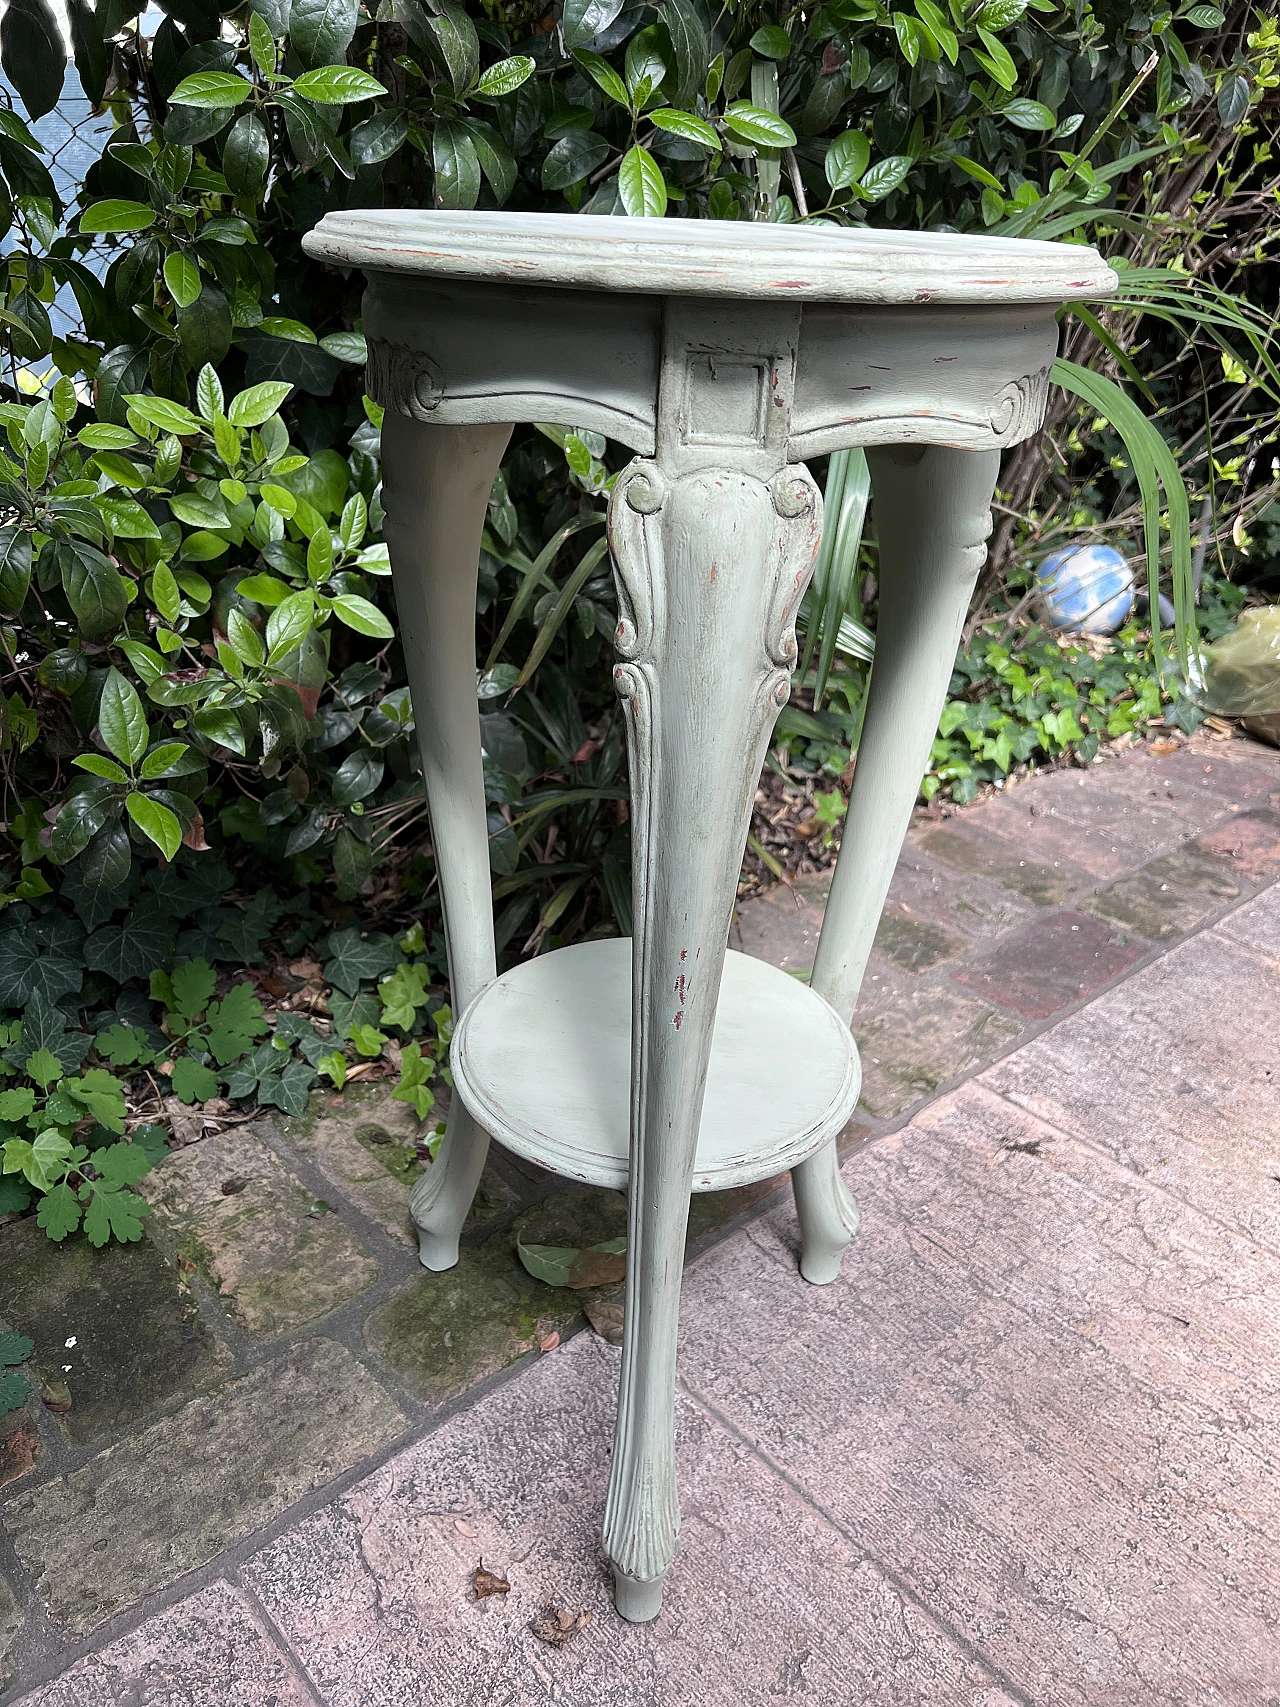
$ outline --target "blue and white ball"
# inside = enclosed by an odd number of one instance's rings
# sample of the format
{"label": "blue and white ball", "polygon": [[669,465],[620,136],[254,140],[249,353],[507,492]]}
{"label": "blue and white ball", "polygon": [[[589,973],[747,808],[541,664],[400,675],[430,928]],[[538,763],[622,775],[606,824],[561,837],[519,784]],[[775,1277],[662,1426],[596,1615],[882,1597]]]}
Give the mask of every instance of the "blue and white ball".
{"label": "blue and white ball", "polygon": [[1056,630],[1103,635],[1115,633],[1129,617],[1134,603],[1133,573],[1121,553],[1109,545],[1092,544],[1060,549],[1048,555],[1039,566],[1035,577],[1040,611],[1047,625]]}

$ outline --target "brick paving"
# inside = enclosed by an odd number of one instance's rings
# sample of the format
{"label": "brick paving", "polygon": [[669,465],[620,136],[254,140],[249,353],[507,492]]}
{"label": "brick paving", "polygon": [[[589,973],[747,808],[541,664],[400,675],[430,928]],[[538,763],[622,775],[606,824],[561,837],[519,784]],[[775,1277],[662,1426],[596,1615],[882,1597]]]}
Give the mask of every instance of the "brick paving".
{"label": "brick paving", "polygon": [[[1141,749],[1033,780],[950,818],[920,814],[898,867],[855,1026],[867,1075],[846,1169],[865,1219],[836,1287],[809,1289],[795,1275],[795,1216],[786,1186],[695,1198],[683,1323],[680,1436],[684,1537],[661,1621],[633,1630],[613,1619],[598,1545],[618,1354],[583,1326],[584,1297],[536,1283],[515,1260],[514,1243],[589,1244],[620,1230],[621,1198],[562,1184],[495,1151],[454,1272],[432,1276],[417,1267],[405,1205],[414,1163],[408,1112],[376,1089],[317,1099],[306,1120],[245,1125],[177,1152],[155,1175],[149,1238],[129,1250],[50,1246],[28,1221],[0,1225],[0,1325],[32,1335],[43,1398],[0,1424],[0,1707],[399,1707],[399,1703],[746,1703],[965,1703],[969,1707],[1275,1707],[1280,1700],[1276,1461],[1280,1313],[1280,1196],[1275,1053],[1280,955],[1280,753],[1248,742],[1196,740],[1164,755]],[[733,944],[803,974],[817,943],[823,885],[805,879],[744,904]],[[563,1650],[542,1645],[527,1627],[547,1598],[594,1617]],[[478,1560],[510,1576],[511,1594],[475,1603],[467,1587]]]}

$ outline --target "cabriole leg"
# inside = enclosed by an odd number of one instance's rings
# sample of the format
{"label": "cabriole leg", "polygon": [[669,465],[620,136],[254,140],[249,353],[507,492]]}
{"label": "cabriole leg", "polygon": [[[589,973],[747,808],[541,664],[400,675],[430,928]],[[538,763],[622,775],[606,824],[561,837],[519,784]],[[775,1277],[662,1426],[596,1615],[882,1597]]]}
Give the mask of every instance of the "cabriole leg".
{"label": "cabriole leg", "polygon": [[[812,986],[851,1024],[863,975],[945,701],[959,639],[991,526],[990,504],[1000,460],[999,453],[902,446],[868,452],[881,560],[876,653],[846,824],[812,976]],[[801,1273],[812,1283],[827,1284],[837,1277],[843,1252],[858,1228],[858,1210],[841,1179],[834,1141],[792,1172],[802,1239]]]}
{"label": "cabriole leg", "polygon": [[618,1422],[603,1542],[616,1571],[616,1603],[622,1616],[637,1623],[656,1617],[680,1529],[674,1455],[674,1390],[679,1294],[692,1177],[721,973],[756,781],[775,716],[788,697],[795,611],[816,551],[821,499],[803,467],[755,474],[721,466],[674,473],[654,462],[636,461],[621,476],[610,503],[610,529],[621,607],[615,677],[627,718],[631,769],[635,914],[633,1041],[627,1292]]}
{"label": "cabriole leg", "polygon": [[[388,410],[382,427],[383,497],[400,628],[419,741],[444,918],[453,1005],[458,1014],[496,974],[487,831],[475,665],[475,608],[480,541],[490,490],[511,433],[510,425],[444,426],[419,422]],[[439,1157],[410,1192],[410,1211],[418,1228],[421,1263],[433,1270],[446,1270],[458,1262],[458,1239],[485,1164],[490,1139],[454,1097]]]}

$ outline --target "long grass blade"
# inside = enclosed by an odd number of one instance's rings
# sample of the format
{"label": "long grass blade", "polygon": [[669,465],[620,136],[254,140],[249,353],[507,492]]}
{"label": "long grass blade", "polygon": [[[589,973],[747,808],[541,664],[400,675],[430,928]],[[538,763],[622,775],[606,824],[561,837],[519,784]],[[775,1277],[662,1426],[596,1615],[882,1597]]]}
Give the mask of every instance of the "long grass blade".
{"label": "long grass blade", "polygon": [[566,541],[575,534],[586,529],[605,525],[604,511],[575,517],[562,527],[543,548],[537,557],[529,563],[503,624],[486,660],[485,671],[492,669],[516,624],[522,615],[532,595],[539,585],[547,580],[550,565]]}
{"label": "long grass blade", "polygon": [[1125,444],[1141,494],[1149,595],[1153,612],[1152,639],[1158,668],[1162,663],[1158,599],[1160,584],[1160,489],[1163,485],[1168,512],[1171,552],[1171,590],[1175,613],[1175,633],[1179,662],[1184,680],[1190,680],[1197,635],[1191,567],[1190,515],[1186,488],[1174,455],[1156,427],[1116,383],[1073,362],[1058,357],[1052,368],[1053,381],[1083,400],[1111,423]]}

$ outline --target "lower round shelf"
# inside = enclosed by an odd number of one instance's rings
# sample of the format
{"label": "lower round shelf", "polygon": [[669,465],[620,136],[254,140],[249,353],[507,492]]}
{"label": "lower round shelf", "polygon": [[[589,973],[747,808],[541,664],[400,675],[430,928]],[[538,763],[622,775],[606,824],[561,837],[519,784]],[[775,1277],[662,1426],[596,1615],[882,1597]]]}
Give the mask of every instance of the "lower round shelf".
{"label": "lower round shelf", "polygon": [[[575,945],[522,964],[496,980],[472,1002],[457,1026],[450,1057],[456,1089],[475,1119],[506,1147],[566,1177],[609,1187],[625,1187],[628,1173],[632,993],[631,940],[624,937]],[[696,1191],[719,1190],[775,1176],[800,1163],[842,1128],[856,1104],[862,1074],[852,1036],[829,1004],[799,981],[765,962],[730,951],[725,962],[692,1187]]]}

